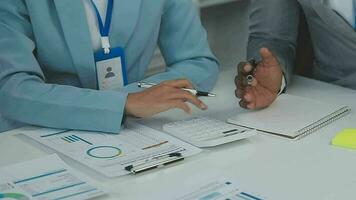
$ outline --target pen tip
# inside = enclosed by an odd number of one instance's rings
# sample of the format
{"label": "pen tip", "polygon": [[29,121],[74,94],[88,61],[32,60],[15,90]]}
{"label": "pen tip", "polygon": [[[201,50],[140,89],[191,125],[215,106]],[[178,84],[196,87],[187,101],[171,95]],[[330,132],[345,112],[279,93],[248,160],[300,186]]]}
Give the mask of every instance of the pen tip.
{"label": "pen tip", "polygon": [[210,97],[215,97],[217,95],[210,93],[207,95]]}

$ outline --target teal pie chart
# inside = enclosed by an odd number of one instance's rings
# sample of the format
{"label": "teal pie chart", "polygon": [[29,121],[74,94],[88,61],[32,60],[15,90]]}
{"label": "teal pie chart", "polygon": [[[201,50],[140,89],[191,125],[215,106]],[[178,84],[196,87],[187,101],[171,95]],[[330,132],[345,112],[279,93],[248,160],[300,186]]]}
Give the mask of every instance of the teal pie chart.
{"label": "teal pie chart", "polygon": [[26,196],[22,194],[18,193],[0,193],[0,199],[5,199],[20,200],[28,200],[31,199]]}
{"label": "teal pie chart", "polygon": [[107,159],[114,158],[120,156],[122,152],[121,149],[118,148],[113,146],[99,146],[91,148],[85,153],[91,157],[99,159]]}

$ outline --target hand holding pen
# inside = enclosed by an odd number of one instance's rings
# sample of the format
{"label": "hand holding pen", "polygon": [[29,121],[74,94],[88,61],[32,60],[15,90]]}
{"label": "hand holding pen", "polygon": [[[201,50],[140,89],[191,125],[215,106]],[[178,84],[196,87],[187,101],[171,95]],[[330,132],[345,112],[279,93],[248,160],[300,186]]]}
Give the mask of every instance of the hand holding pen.
{"label": "hand holding pen", "polygon": [[239,63],[238,68],[238,74],[237,78],[240,82],[239,84],[246,87],[249,86],[255,86],[256,84],[256,82],[254,78],[255,72],[257,68],[258,65],[254,59],[252,59],[247,62],[243,62]]}
{"label": "hand holding pen", "polygon": [[261,61],[257,62],[251,59],[249,62],[241,62],[238,66],[238,73],[235,78],[235,82],[236,88],[235,93],[236,97],[240,99],[239,105],[244,108],[251,109],[260,109],[268,106],[276,99],[281,86],[282,78],[282,72],[281,67],[276,57],[266,48],[261,48],[260,53]]}
{"label": "hand holding pen", "polygon": [[182,110],[187,113],[191,113],[191,109],[187,102],[192,104],[202,110],[206,110],[207,106],[199,99],[189,91],[185,91],[188,89],[193,88],[192,84],[188,80],[183,79],[179,80],[165,81],[156,85],[156,84],[140,84],[138,85],[144,87],[148,88],[140,92],[130,93],[127,98],[125,108],[125,114],[130,116],[143,118],[152,116],[158,113],[177,108]]}
{"label": "hand holding pen", "polygon": [[[201,91],[189,88],[179,88],[185,91],[189,92],[194,95],[197,96],[198,96],[215,97],[216,95],[212,93]],[[151,83],[142,81],[138,83],[138,87],[145,88],[149,88],[159,85],[155,83]]]}

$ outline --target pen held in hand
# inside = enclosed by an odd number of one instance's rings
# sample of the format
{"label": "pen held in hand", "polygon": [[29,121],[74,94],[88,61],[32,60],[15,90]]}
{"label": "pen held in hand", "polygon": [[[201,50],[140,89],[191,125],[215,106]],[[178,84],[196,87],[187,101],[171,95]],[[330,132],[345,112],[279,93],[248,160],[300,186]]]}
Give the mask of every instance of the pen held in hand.
{"label": "pen held in hand", "polygon": [[[199,96],[214,97],[217,95],[207,92],[199,91],[194,89],[182,88],[181,88],[182,90],[187,91],[193,94],[194,95]],[[138,85],[138,87],[143,88],[148,88],[158,85],[154,83],[144,82],[139,82]]]}
{"label": "pen held in hand", "polygon": [[247,75],[246,77],[247,85],[250,85],[248,86],[252,85],[253,79],[254,79],[253,75]]}
{"label": "pen held in hand", "polygon": [[251,86],[253,82],[254,78],[254,73],[257,67],[257,64],[255,60],[253,59],[252,59],[248,62],[252,67],[252,69],[248,73],[246,77],[246,79],[247,85]]}

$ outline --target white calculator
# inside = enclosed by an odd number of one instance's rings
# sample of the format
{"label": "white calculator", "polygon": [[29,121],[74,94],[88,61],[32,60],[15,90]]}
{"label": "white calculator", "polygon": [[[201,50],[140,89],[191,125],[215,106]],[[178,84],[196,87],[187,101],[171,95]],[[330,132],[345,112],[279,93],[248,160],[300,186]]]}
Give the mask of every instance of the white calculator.
{"label": "white calculator", "polygon": [[174,122],[163,125],[163,130],[168,133],[176,137],[194,145],[198,147],[210,147],[219,145],[227,143],[234,141],[244,139],[253,136],[257,134],[257,130],[242,127],[230,124],[225,122],[210,118],[204,117],[198,117],[192,119]]}

